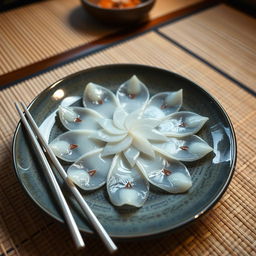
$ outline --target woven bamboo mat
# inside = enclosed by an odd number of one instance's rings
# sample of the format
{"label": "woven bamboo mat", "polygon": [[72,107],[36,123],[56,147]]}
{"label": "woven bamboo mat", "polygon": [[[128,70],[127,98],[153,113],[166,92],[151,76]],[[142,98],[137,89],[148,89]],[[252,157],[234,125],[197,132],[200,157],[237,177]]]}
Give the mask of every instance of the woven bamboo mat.
{"label": "woven bamboo mat", "polygon": [[66,228],[41,212],[24,193],[16,178],[11,166],[11,143],[13,134],[19,118],[12,103],[21,99],[28,103],[40,92],[58,79],[71,73],[94,66],[112,63],[139,63],[161,67],[178,73],[192,80],[206,89],[217,98],[227,111],[231,118],[236,131],[238,143],[238,160],[235,174],[228,189],[222,198],[209,213],[181,232],[150,241],[119,243],[119,255],[129,256],[134,255],[220,255],[255,255],[256,225],[255,204],[255,170],[256,166],[255,141],[256,102],[253,96],[217,72],[154,32],[150,32],[141,36],[119,44],[89,56],[80,59],[36,76],[0,91],[0,161],[1,165],[0,172],[0,255],[89,255],[107,255],[103,245],[93,238],[84,238],[88,241],[86,250],[80,252],[76,252]]}
{"label": "woven bamboo mat", "polygon": [[[98,39],[108,34],[115,32],[117,28],[112,27],[101,24],[87,14],[83,9],[79,0],[65,1],[67,0],[56,0],[52,1],[49,0],[36,3],[6,12],[0,14],[0,75],[7,73],[28,65],[50,57]],[[152,19],[180,9],[203,0],[190,0],[186,1],[172,0],[167,1],[163,0],[157,0],[156,4],[152,10],[150,18]]]}
{"label": "woven bamboo mat", "polygon": [[211,8],[205,11],[164,27],[160,30],[171,38],[215,66],[223,70],[232,77],[245,84],[255,91],[256,91],[256,84],[255,86],[256,76],[255,68],[256,62],[256,20],[236,10],[225,5],[220,5],[214,8]]}

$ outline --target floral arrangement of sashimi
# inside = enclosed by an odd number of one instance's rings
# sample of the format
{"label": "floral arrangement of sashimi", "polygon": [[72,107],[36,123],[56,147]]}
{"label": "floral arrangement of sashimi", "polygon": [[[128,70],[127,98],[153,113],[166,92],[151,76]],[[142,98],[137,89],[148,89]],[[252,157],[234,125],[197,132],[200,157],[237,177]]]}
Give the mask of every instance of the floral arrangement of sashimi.
{"label": "floral arrangement of sashimi", "polygon": [[183,163],[198,160],[213,150],[205,141],[195,135],[202,127],[208,119],[195,113],[184,111],[178,112],[182,104],[182,90],[174,92],[162,92],[154,95],[151,99],[147,88],[135,75],[120,86],[115,94],[109,90],[93,83],[87,84],[83,97],[83,107],[67,107],[59,106],[58,113],[62,124],[69,130],[56,138],[49,144],[57,157],[68,162],[75,162],[67,169],[67,174],[72,181],[83,190],[94,190],[100,188],[106,183],[108,194],[111,202],[116,206],[129,205],[137,207],[141,207],[147,199],[149,193],[150,183],[170,193],[182,193],[188,190],[192,185],[190,173]]}

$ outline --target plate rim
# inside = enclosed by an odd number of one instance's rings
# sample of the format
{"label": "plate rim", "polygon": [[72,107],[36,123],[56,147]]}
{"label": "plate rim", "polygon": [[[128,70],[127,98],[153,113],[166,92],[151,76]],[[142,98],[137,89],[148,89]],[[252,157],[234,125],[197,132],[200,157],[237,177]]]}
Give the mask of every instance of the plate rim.
{"label": "plate rim", "polygon": [[[161,229],[160,231],[140,234],[131,235],[111,235],[114,239],[121,240],[131,240],[137,238],[143,238],[154,237],[166,234],[167,233],[175,232],[176,230],[186,226],[195,220],[199,219],[201,217],[213,207],[221,198],[227,189],[231,181],[234,174],[237,160],[237,141],[235,131],[233,125],[229,116],[224,108],[217,99],[213,96],[205,89],[190,79],[170,70],[149,65],[139,64],[118,63],[116,64],[110,64],[94,66],[68,75],[64,77],[59,79],[47,87],[43,90],[29,103],[28,108],[29,110],[31,108],[35,101],[39,99],[44,94],[51,90],[63,81],[79,75],[86,72],[94,71],[98,69],[103,69],[122,66],[123,67],[132,68],[136,69],[136,67],[158,70],[158,71],[163,72],[170,73],[175,76],[181,79],[185,80],[189,82],[198,89],[205,93],[219,108],[223,115],[226,119],[229,126],[231,132],[230,141],[232,141],[231,148],[232,155],[231,159],[232,165],[228,168],[230,169],[229,174],[225,182],[222,187],[216,195],[203,209],[198,212],[193,216],[179,223],[171,228]],[[32,201],[42,210],[53,218],[61,223],[65,223],[64,219],[59,217],[55,215],[37,201],[34,198],[28,189],[24,185],[20,176],[18,173],[18,169],[17,164],[15,160],[16,156],[15,150],[17,138],[18,133],[21,128],[21,121],[19,120],[14,133],[12,141],[12,165],[16,176],[23,189]],[[89,228],[89,230],[79,227],[79,231],[80,230],[88,234],[95,234],[94,230]]]}

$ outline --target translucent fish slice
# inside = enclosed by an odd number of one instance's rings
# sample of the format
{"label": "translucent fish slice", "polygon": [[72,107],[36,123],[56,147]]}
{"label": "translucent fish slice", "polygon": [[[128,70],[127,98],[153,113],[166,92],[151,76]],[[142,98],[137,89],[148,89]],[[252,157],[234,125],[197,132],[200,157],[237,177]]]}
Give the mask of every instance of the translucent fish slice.
{"label": "translucent fish slice", "polygon": [[53,140],[49,145],[55,154],[56,156],[65,161],[70,162],[74,162],[83,155],[96,149],[102,148],[106,143],[104,142],[91,139],[90,140],[88,136],[92,133],[89,131],[84,131],[78,130],[80,131],[69,131],[65,133],[62,134]]}
{"label": "translucent fish slice", "polygon": [[107,175],[111,165],[113,158],[111,157],[102,157],[101,153],[102,149],[94,152],[95,153],[88,154],[83,157],[82,157],[68,168],[67,173],[70,179],[83,190],[93,190],[98,188],[102,186],[106,183]]}
{"label": "translucent fish slice", "polygon": [[132,146],[134,147],[141,152],[142,152],[147,155],[153,158],[155,157],[155,154],[152,146],[147,139],[141,136],[140,136],[133,134],[132,137],[133,138],[132,142]]}
{"label": "translucent fish slice", "polygon": [[162,134],[158,131],[154,129],[152,129],[152,127],[145,124],[138,127],[134,127],[136,128],[132,129],[132,133],[133,131],[137,134],[140,135],[149,140],[157,141],[162,142],[166,141],[168,140],[166,136]]}
{"label": "translucent fish slice", "polygon": [[150,183],[170,193],[181,193],[185,192],[192,186],[192,182],[190,174],[186,167],[178,161],[172,160],[167,160],[159,155],[156,155],[156,158],[154,159],[149,158],[144,155],[139,157],[136,163],[137,165],[147,178]]}
{"label": "translucent fish slice", "polygon": [[125,125],[125,121],[128,114],[123,110],[123,108],[118,107],[115,111],[113,115],[113,123],[116,127],[120,129],[124,129],[125,128],[124,123]]}
{"label": "translucent fish slice", "polygon": [[203,157],[207,154],[213,150],[204,140],[199,137],[195,135],[190,135],[192,136],[188,136],[181,139],[173,138],[169,138],[168,142],[162,143],[154,143],[154,144],[153,148],[160,153],[172,159],[178,160],[181,161],[186,161],[188,162],[197,160]]}
{"label": "translucent fish slice", "polygon": [[118,155],[114,160],[109,173],[107,180],[107,189],[110,200],[113,204],[117,206],[128,205],[136,207],[141,207],[147,199],[149,191],[149,183],[142,174],[137,167],[131,168],[129,164],[124,157]]}
{"label": "translucent fish slice", "polygon": [[143,121],[140,116],[142,112],[142,109],[138,109],[134,111],[127,115],[124,123],[124,126],[126,130],[130,130],[133,127],[137,125],[140,125]]}
{"label": "translucent fish slice", "polygon": [[103,118],[100,114],[93,110],[79,107],[65,107],[59,106],[58,114],[61,121],[65,128],[69,130],[83,130],[81,129],[92,130],[99,129],[100,127],[98,123],[95,121],[99,118]]}
{"label": "translucent fish slice", "polygon": [[117,106],[117,100],[114,94],[108,89],[96,84],[92,83],[88,83],[85,89],[83,97],[83,103],[85,107],[95,110],[103,116],[112,119],[113,115],[114,112]]}
{"label": "translucent fish slice", "polygon": [[88,137],[90,138],[100,140],[105,142],[109,142],[113,143],[118,142],[124,139],[127,135],[127,134],[118,135],[114,135],[109,133],[102,129],[97,131],[90,133],[92,134]]}
{"label": "translucent fish slice", "polygon": [[192,112],[182,111],[181,112],[177,112],[172,114],[168,116],[168,119],[162,122],[156,129],[167,136],[180,137],[191,135],[192,135],[198,132],[209,118],[202,116]]}
{"label": "translucent fish slice", "polygon": [[163,117],[178,111],[182,105],[182,90],[178,90],[180,91],[172,92],[162,92],[155,95],[151,98],[146,107],[144,111],[144,117],[151,118],[163,118]]}
{"label": "translucent fish slice", "polygon": [[103,118],[99,118],[97,121],[102,128],[107,132],[111,134],[117,135],[121,135],[126,133],[126,131],[115,126],[115,125],[113,121],[114,120]]}
{"label": "translucent fish slice", "polygon": [[[133,127],[137,127],[145,125],[150,126],[152,129],[158,126],[158,125],[163,121],[158,119],[152,118],[143,118],[141,119],[137,119],[136,122],[132,123],[134,124]],[[128,119],[130,116],[127,117],[127,118]]]}
{"label": "translucent fish slice", "polygon": [[132,146],[131,146],[124,151],[124,155],[129,163],[130,163],[130,164],[132,168],[135,164],[140,154],[140,151],[135,148]]}
{"label": "translucent fish slice", "polygon": [[130,136],[126,136],[124,139],[119,142],[110,143],[110,142],[105,145],[102,155],[104,156],[113,155],[121,152],[125,150],[130,146],[132,142],[132,138]]}
{"label": "translucent fish slice", "polygon": [[128,80],[123,84],[120,86],[116,94],[120,104],[127,113],[130,113],[134,111],[143,107],[148,101],[149,97],[149,93],[147,87],[134,75]]}

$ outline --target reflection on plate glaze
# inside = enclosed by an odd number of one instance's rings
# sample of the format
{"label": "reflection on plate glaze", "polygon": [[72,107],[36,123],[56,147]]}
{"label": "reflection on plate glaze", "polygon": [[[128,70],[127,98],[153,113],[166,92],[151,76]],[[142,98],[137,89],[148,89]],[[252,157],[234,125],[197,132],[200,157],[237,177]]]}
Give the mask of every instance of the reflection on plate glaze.
{"label": "reflection on plate glaze", "polygon": [[141,208],[148,196],[150,183],[170,193],[183,193],[191,187],[192,183],[189,171],[180,161],[189,162],[200,159],[213,150],[211,147],[199,137],[195,135],[204,125],[208,118],[188,111],[182,111],[178,112],[182,104],[182,90],[174,92],[164,92],[156,94],[150,100],[148,89],[137,77],[133,76],[119,87],[115,96],[110,90],[93,83],[87,84],[83,97],[84,108],[78,107],[65,107],[62,103],[58,110],[59,117],[62,123],[69,131],[55,138],[50,145],[57,157],[69,162],[74,162],[68,169],[68,175],[79,187],[85,190],[94,190],[107,183],[107,189],[110,200],[115,206],[130,205]]}
{"label": "reflection on plate glaze", "polygon": [[[219,144],[222,144],[224,140],[224,137],[228,137],[230,140],[231,136],[230,129],[225,127],[220,123],[211,127],[211,133],[214,138],[215,138],[214,142],[213,147],[215,154],[215,156],[212,161],[216,164],[223,162],[228,162],[230,161],[232,156],[231,157],[230,145],[226,145],[222,146]],[[220,148],[222,148],[222,150],[220,153]],[[224,151],[223,149],[224,147],[225,149]]]}
{"label": "reflection on plate glaze", "polygon": [[60,89],[57,90],[53,93],[52,97],[54,100],[58,100],[62,99],[65,95],[65,94],[64,90]]}
{"label": "reflection on plate glaze", "polygon": [[20,170],[25,171],[25,172],[30,170],[31,166],[31,162],[28,161],[24,162],[20,161],[19,163],[18,161],[18,166]]}

